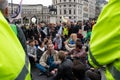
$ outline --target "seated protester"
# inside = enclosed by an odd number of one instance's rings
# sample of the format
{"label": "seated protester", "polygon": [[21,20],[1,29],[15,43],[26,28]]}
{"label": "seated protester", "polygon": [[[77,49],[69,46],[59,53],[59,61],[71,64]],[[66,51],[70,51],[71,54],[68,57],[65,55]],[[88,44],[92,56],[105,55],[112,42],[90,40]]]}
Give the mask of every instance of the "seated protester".
{"label": "seated protester", "polygon": [[75,47],[75,46],[71,48],[69,47],[67,42],[66,41],[64,42],[65,48],[68,52],[71,52]]}
{"label": "seated protester", "polygon": [[66,50],[71,51],[71,48],[72,50],[75,46],[75,45],[77,38],[77,34],[73,33],[74,34],[71,34],[70,38],[65,42],[65,46]]}
{"label": "seated protester", "polygon": [[44,40],[43,40],[45,48],[47,49],[47,45],[49,44],[53,44],[52,43],[51,37],[47,37],[49,38],[44,38]]}
{"label": "seated protester", "polygon": [[49,39],[48,40],[47,44],[52,44],[52,39],[51,38]]}
{"label": "seated protester", "polygon": [[51,43],[50,43],[46,46],[48,47],[47,51],[44,52],[40,59],[39,64],[36,64],[36,66],[43,74],[47,74],[47,76],[49,76],[49,72],[53,72],[51,71],[58,67],[58,65],[60,62],[58,59],[58,53],[55,49],[54,51],[54,45]]}
{"label": "seated protester", "polygon": [[71,60],[67,59],[66,60],[66,55],[64,51],[60,51],[58,55],[59,59],[61,60],[61,64],[59,64],[58,70],[56,76],[55,75],[54,80],[74,80],[74,76],[72,71],[73,63]]}
{"label": "seated protester", "polygon": [[27,46],[27,51],[30,61],[31,64],[34,64],[36,60],[36,52],[35,41],[34,40],[30,40],[28,45]]}
{"label": "seated protester", "polygon": [[44,38],[44,40],[43,40],[45,48],[47,49],[48,38]]}
{"label": "seated protester", "polygon": [[53,40],[54,45],[54,49],[59,50],[62,48],[62,39],[60,35],[58,34],[56,34],[56,36]]}
{"label": "seated protester", "polygon": [[39,45],[39,44],[38,40],[35,40],[35,46],[37,50]]}
{"label": "seated protester", "polygon": [[83,47],[82,42],[81,44],[81,40],[78,39],[76,42],[75,49],[74,49],[70,52],[68,54],[70,59],[73,60],[78,59],[84,64],[86,64],[86,58],[87,54],[84,48]]}
{"label": "seated protester", "polygon": [[86,76],[87,76],[92,80],[101,80],[101,76],[100,71],[99,69],[90,68],[90,69],[86,71]]}
{"label": "seated protester", "polygon": [[77,34],[77,38],[81,40],[84,45],[83,33],[82,35],[82,30],[79,30]]}
{"label": "seated protester", "polygon": [[71,45],[75,44],[75,43],[77,39],[77,34],[74,33],[73,32],[68,40],[68,44],[72,44]]}
{"label": "seated protester", "polygon": [[73,73],[75,77],[75,80],[90,80],[86,75],[86,66],[78,60],[77,60],[72,63],[74,63],[73,66]]}
{"label": "seated protester", "polygon": [[37,61],[35,62],[39,63],[39,61],[42,55],[45,51],[46,49],[44,45],[44,42],[39,42],[38,45],[39,43],[38,48],[36,53],[37,55]]}

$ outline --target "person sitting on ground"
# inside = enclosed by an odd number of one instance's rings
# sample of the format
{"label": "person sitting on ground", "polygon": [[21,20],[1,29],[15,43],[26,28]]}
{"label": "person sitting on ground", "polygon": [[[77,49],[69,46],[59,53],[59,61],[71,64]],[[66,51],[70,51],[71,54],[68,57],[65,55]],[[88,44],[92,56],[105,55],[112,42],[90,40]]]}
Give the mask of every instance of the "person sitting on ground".
{"label": "person sitting on ground", "polygon": [[77,34],[73,33],[72,33],[70,37],[67,41],[64,42],[66,50],[70,51],[69,52],[73,49],[75,48],[75,44],[77,39]]}
{"label": "person sitting on ground", "polygon": [[75,77],[75,79],[73,80],[89,80],[91,79],[87,79],[87,77],[85,73],[86,71],[86,66],[78,60],[77,60],[72,63],[74,63],[73,66],[73,73]]}
{"label": "person sitting on ground", "polygon": [[77,34],[77,38],[81,40],[84,45],[84,36],[83,38],[82,30],[80,28]]}
{"label": "person sitting on ground", "polygon": [[36,52],[35,41],[33,40],[29,40],[29,45],[27,45],[27,50],[29,58],[31,64],[34,64],[35,63],[37,58],[36,57]]}
{"label": "person sitting on ground", "polygon": [[60,60],[58,58],[58,51],[54,50],[54,45],[51,43],[50,43],[46,46],[48,47],[47,51],[45,51],[41,57],[41,58],[38,65],[37,63],[36,66],[42,73],[43,74],[47,74],[45,75],[49,76],[49,72],[53,72],[51,71],[58,67],[58,65],[60,62]]}
{"label": "person sitting on ground", "polygon": [[79,38],[76,42],[75,49],[74,49],[70,52],[68,54],[71,60],[79,59],[82,63],[86,64],[86,58],[87,54],[84,48],[83,49],[83,45],[80,39]]}
{"label": "person sitting on ground", "polygon": [[39,63],[39,61],[42,55],[45,51],[46,49],[44,45],[44,42],[39,42],[39,45],[36,53],[37,55],[37,61],[35,62]]}
{"label": "person sitting on ground", "polygon": [[57,36],[53,39],[54,45],[54,49],[59,50],[62,48],[62,39],[60,35],[58,34],[55,35]]}
{"label": "person sitting on ground", "polygon": [[101,74],[99,69],[91,68],[90,69],[86,71],[86,76],[87,76],[92,80],[101,80]]}
{"label": "person sitting on ground", "polygon": [[66,55],[64,51],[59,51],[58,56],[61,61],[61,64],[59,65],[57,73],[55,77],[54,76],[54,80],[74,80],[74,76],[72,71],[73,63],[71,60],[66,58]]}

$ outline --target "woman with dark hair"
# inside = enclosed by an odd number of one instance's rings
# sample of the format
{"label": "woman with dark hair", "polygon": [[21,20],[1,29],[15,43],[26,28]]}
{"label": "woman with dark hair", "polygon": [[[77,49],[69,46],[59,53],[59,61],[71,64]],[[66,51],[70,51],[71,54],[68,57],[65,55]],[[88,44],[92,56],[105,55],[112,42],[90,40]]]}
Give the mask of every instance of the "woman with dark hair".
{"label": "woman with dark hair", "polygon": [[36,53],[37,55],[37,61],[35,62],[39,63],[39,61],[42,55],[45,51],[46,50],[44,44],[44,42],[39,42],[39,45]]}

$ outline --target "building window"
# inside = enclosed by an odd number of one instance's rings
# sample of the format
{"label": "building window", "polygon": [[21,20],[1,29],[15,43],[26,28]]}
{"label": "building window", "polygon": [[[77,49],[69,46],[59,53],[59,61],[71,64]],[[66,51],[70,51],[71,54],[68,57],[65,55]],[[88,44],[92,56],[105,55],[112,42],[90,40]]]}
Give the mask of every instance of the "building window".
{"label": "building window", "polygon": [[64,14],[66,14],[66,10],[64,10]]}
{"label": "building window", "polygon": [[66,0],[63,1],[66,2]]}
{"label": "building window", "polygon": [[61,8],[61,4],[59,7]]}
{"label": "building window", "polygon": [[71,16],[69,16],[69,19],[71,19]]}
{"label": "building window", "polygon": [[71,7],[71,5],[68,6]]}
{"label": "building window", "polygon": [[66,7],[66,5],[63,6]]}
{"label": "building window", "polygon": [[69,10],[69,14],[71,14],[71,10]]}
{"label": "building window", "polygon": [[71,2],[71,0],[68,1]]}
{"label": "building window", "polygon": [[[56,1],[57,1],[58,0],[56,0]],[[61,0],[60,1],[61,3]]]}
{"label": "building window", "polygon": [[76,19],[76,16],[74,16],[74,19]]}
{"label": "building window", "polygon": [[73,1],[75,2],[76,0]]}

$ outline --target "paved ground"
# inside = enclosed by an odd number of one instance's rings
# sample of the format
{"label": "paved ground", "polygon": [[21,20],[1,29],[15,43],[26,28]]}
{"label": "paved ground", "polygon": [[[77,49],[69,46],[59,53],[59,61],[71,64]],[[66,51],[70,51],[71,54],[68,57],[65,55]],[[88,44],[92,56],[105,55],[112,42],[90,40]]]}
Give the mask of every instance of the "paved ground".
{"label": "paved ground", "polygon": [[32,76],[33,80],[52,80],[52,77],[49,78],[44,75],[43,76],[39,76],[40,71],[35,67],[32,67]]}

